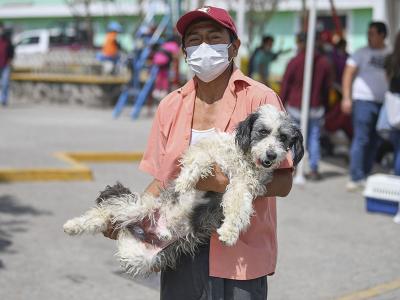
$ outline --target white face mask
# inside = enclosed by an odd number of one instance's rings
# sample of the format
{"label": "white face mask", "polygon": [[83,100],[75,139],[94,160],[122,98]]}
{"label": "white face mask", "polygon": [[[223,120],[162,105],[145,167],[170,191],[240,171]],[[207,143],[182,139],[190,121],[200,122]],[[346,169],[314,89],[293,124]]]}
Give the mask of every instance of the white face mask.
{"label": "white face mask", "polygon": [[230,64],[231,60],[229,60],[228,49],[232,44],[220,44],[210,45],[206,43],[202,43],[201,45],[188,47],[186,48],[187,58],[186,60],[190,68],[199,79],[204,82],[209,82],[215,79],[225,71]]}

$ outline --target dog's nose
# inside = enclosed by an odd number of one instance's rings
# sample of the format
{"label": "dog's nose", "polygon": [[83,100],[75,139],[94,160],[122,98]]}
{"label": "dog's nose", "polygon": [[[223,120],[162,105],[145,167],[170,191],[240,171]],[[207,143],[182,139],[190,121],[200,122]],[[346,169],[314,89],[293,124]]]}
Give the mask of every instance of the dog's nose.
{"label": "dog's nose", "polygon": [[276,159],[277,155],[275,152],[268,152],[266,153],[267,159],[271,161]]}

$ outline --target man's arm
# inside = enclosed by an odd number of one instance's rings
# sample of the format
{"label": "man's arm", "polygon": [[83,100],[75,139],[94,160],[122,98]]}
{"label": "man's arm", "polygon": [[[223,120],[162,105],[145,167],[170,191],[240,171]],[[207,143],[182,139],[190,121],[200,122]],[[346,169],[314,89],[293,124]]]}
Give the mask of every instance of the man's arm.
{"label": "man's arm", "polygon": [[281,197],[286,197],[289,193],[291,191],[293,180],[293,176],[292,169],[286,168],[284,169],[278,169],[274,170],[273,178],[271,182],[267,184],[267,192],[265,196],[272,197],[276,196]]}
{"label": "man's arm", "polygon": [[[274,196],[284,197],[288,195],[292,187],[292,182],[293,178],[292,173],[292,169],[275,169],[272,181],[267,184],[267,192],[265,196],[271,197]],[[229,183],[229,179],[225,175],[218,166],[215,166],[213,175],[209,176],[206,178],[199,180],[196,186],[197,190],[208,191],[212,191],[222,193],[226,191],[226,187]]]}
{"label": "man's arm", "polygon": [[156,179],[152,179],[154,180],[149,184],[145,190],[145,193],[148,193],[156,197],[157,197],[161,194],[160,193],[162,186],[162,182]]}
{"label": "man's arm", "polygon": [[350,65],[346,64],[342,79],[342,85],[343,97],[341,105],[342,111],[347,114],[350,114],[352,110],[352,100],[351,96],[352,86],[353,80],[357,71],[357,67],[355,66]]}
{"label": "man's arm", "polygon": [[273,60],[277,59],[280,55],[288,53],[292,51],[292,49],[290,48],[286,49],[280,50],[278,52],[274,53],[274,55]]}

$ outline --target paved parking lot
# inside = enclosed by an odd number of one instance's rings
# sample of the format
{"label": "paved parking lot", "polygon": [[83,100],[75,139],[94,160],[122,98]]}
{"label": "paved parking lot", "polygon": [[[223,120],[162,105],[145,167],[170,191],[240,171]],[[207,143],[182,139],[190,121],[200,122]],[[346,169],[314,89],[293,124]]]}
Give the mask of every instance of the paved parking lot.
{"label": "paved parking lot", "polygon": [[[142,280],[132,280],[123,274],[114,256],[115,243],[100,236],[73,238],[66,236],[62,230],[62,225],[67,219],[80,214],[92,205],[100,190],[118,180],[133,190],[142,191],[150,179],[147,175],[139,172],[136,163],[109,163],[105,164],[88,164],[94,173],[95,181],[0,183],[0,299],[14,300],[81,299],[116,299],[147,300],[158,299],[158,277]],[[348,294],[348,299],[400,300],[400,225],[395,224],[389,216],[365,213],[363,196],[345,192],[344,186],[347,178],[347,171],[340,161],[325,160],[322,166],[324,180],[317,183],[308,183],[303,187],[294,187],[289,197],[278,200],[278,225],[279,255],[277,273],[269,279],[269,299],[284,300],[337,299]],[[143,118],[133,122],[124,114],[119,120],[112,120],[110,110],[60,106],[30,106],[23,104],[0,110],[0,168],[65,167],[64,163],[51,156],[56,151],[143,151],[151,123],[151,119]],[[365,298],[361,298],[359,291],[364,291]],[[380,291],[374,294],[376,286]]]}

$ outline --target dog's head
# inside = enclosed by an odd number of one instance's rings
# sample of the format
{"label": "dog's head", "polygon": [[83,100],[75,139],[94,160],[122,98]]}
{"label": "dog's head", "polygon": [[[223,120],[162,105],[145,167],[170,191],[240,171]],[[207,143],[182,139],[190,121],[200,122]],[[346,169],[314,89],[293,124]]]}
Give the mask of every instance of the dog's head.
{"label": "dog's head", "polygon": [[295,167],[298,164],[304,155],[303,138],[301,131],[285,112],[279,110],[271,105],[265,105],[260,107],[257,111],[251,114],[243,121],[238,124],[235,138],[237,144],[245,154],[250,153],[255,164],[258,166],[266,168],[276,168],[285,158],[290,148],[293,152],[293,163]]}

